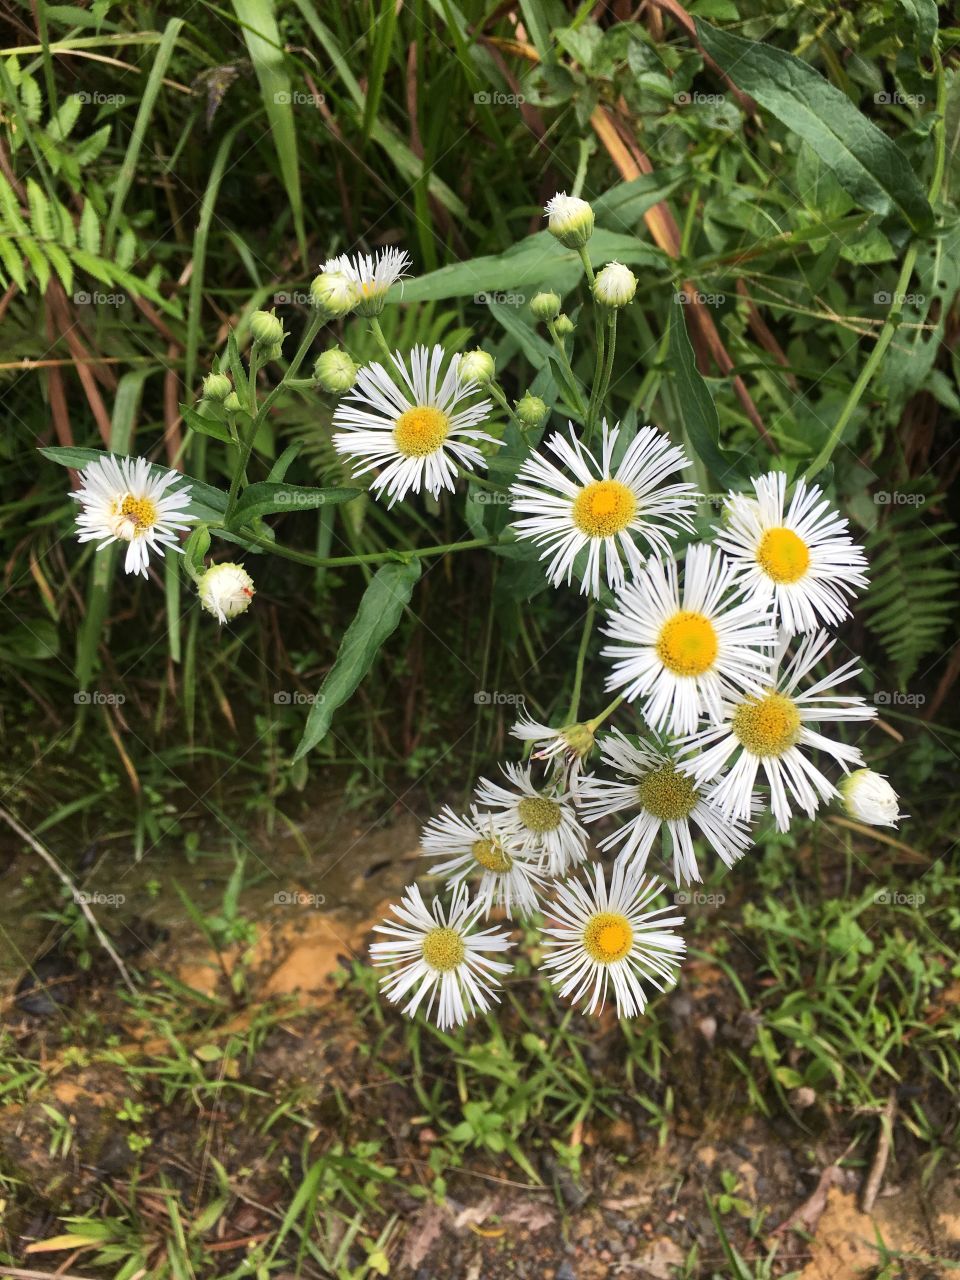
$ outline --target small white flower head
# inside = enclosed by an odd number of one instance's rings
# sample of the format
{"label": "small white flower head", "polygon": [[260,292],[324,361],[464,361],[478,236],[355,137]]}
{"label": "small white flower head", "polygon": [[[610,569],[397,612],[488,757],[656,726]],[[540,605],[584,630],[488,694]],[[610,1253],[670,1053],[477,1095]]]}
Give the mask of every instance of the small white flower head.
{"label": "small white flower head", "polygon": [[477,804],[492,811],[494,821],[505,837],[522,855],[534,859],[540,870],[552,878],[562,877],[587,857],[587,834],[578,819],[571,793],[555,783],[539,787],[531,780],[531,767],[507,763],[500,766],[510,785],[506,786],[484,778],[480,779],[475,792]]}
{"label": "small white flower head", "polygon": [[162,557],[167,546],[179,552],[177,532],[188,529],[194,517],[188,514],[190,485],[171,491],[171,487],[183,478],[177,471],[152,474],[150,464],[144,459],[106,455],[88,464],[80,473],[81,489],[71,496],[81,504],[82,510],[77,519],[79,542],[98,541],[99,549],[117,540],[128,543],[124,566],[126,573],[138,573],[146,577],[150,551]]}
{"label": "small white flower head", "polygon": [[839,790],[845,811],[852,818],[867,825],[896,827],[898,822],[904,817],[899,811],[899,797],[885,777],[867,768],[861,768],[847,775],[839,784]]}
{"label": "small white flower head", "polygon": [[410,255],[405,251],[388,247],[373,254],[342,255],[326,262],[324,272],[338,272],[345,276],[356,286],[358,298],[355,309],[358,315],[366,317],[379,315],[384,309],[387,293],[393,284],[408,274],[411,263]]}
{"label": "small white flower head", "polygon": [[242,565],[224,561],[207,569],[198,582],[198,593],[202,606],[210,613],[217,617],[221,625],[243,613],[248,609],[255,593],[254,582]]}
{"label": "small white flower head", "polygon": [[850,537],[848,522],[835,511],[816,485],[808,487],[804,479],[799,479],[785,512],[787,480],[784,472],[772,472],[752,480],[756,498],[730,492],[721,524],[717,529],[717,543],[734,562],[742,587],[761,603],[773,598],[782,627],[790,634],[815,630],[823,625],[834,626],[850,615],[847,600],[867,586],[865,555]]}
{"label": "small white flower head", "polygon": [[806,754],[816,749],[830,755],[846,773],[850,766],[863,766],[860,749],[825,736],[816,727],[822,722],[855,722],[873,719],[877,711],[859,696],[827,692],[860,672],[855,658],[801,690],[800,685],[836,643],[823,631],[803,636],[789,665],[762,695],[742,694],[724,702],[722,725],[703,729],[686,741],[680,751],[695,758],[685,759],[680,766],[700,785],[718,778],[732,756],[733,764],[717,784],[712,796],[724,815],[748,821],[753,807],[753,791],[761,765],[771,791],[771,804],[778,830],[789,830],[792,802],[812,818],[820,804],[836,798],[837,789]]}
{"label": "small white flower head", "polygon": [[544,888],[543,879],[531,857],[521,849],[492,814],[481,814],[474,806],[469,816],[457,816],[449,806],[445,806],[425,827],[420,841],[424,856],[444,859],[431,867],[431,874],[447,878],[449,887],[455,888],[479,875],[476,897],[487,916],[494,906],[502,906],[511,919],[515,908],[525,915],[539,910],[538,891]]}
{"label": "small white flower head", "polygon": [[705,544],[693,544],[685,552],[682,595],[674,556],[649,558],[633,583],[621,588],[603,631],[615,641],[601,652],[615,664],[606,682],[607,689],[623,689],[627,700],[643,697],[643,716],[652,729],[678,735],[694,733],[703,714],[719,721],[723,692],[732,686],[759,694],[768,683],[778,634],[768,605],[744,600],[733,591],[735,569],[721,554]]}
{"label": "small white flower head", "polygon": [[693,823],[728,868],[745,854],[750,844],[750,831],[747,823],[725,817],[708,792],[678,767],[670,753],[632,742],[616,729],[600,741],[601,761],[616,772],[617,781],[588,774],[581,783],[581,812],[588,823],[622,813],[635,815],[599,843],[599,848],[605,852],[619,847],[618,858],[643,872],[657,837],[665,828],[671,837],[674,881],[679,885],[702,880],[690,828]]}
{"label": "small white flower head", "polygon": [[335,319],[349,314],[358,304],[360,297],[359,287],[350,276],[340,270],[323,270],[311,283],[310,292],[312,301],[326,319]]}
{"label": "small white flower head", "polygon": [[558,192],[547,204],[544,211],[548,221],[548,231],[567,248],[578,249],[586,244],[593,232],[595,220],[593,209],[586,200]]}
{"label": "small white flower head", "polygon": [[453,355],[443,374],[444,348],[437,344],[431,349],[417,345],[405,360],[398,352],[394,357],[392,371],[375,362],[360,370],[354,390],[339,404],[334,415],[334,425],[342,429],[332,437],[336,451],[355,459],[354,471],[358,477],[376,469],[378,473],[370,487],[378,498],[386,490],[390,505],[423,488],[437,498],[443,488],[454,492],[458,468],[475,471],[485,467],[485,460],[475,442],[497,443],[492,437],[475,428],[490,414],[491,401],[463,404],[477,391],[477,385],[461,376],[459,355]]}
{"label": "small white flower head", "polygon": [[520,740],[534,744],[531,754],[534,760],[546,761],[553,767],[556,778],[576,801],[578,794],[580,777],[586,760],[594,749],[595,741],[593,728],[587,723],[574,723],[555,729],[524,716],[511,727],[510,734]]}
{"label": "small white flower head", "polygon": [[599,458],[588,451],[570,426],[570,440],[555,432],[545,445],[563,464],[563,469],[541,453],[533,453],[520,467],[516,483],[511,488],[511,509],[523,518],[513,522],[518,537],[528,539],[543,548],[540,559],[549,560],[546,575],[554,586],[571,583],[577,558],[584,552],[581,593],[600,594],[601,563],[608,586],[621,589],[625,582],[624,561],[632,574],[638,573],[645,558],[635,543],[639,537],[655,550],[667,554],[670,540],[682,530],[692,531],[696,489],[693,484],[665,483],[668,476],[691,465],[684,452],[651,425],[640,429],[615,468],[612,459],[621,428],[609,428],[604,420]]}
{"label": "small white flower head", "polygon": [[466,382],[473,382],[480,386],[485,386],[494,380],[496,371],[494,357],[481,348],[477,348],[461,356],[460,365],[460,375]]}
{"label": "small white flower head", "polygon": [[406,889],[401,903],[391,907],[401,923],[391,921],[373,928],[389,940],[372,943],[370,950],[375,966],[392,966],[393,971],[381,979],[381,987],[388,1000],[396,1004],[411,996],[402,1011],[412,1017],[427,996],[425,1017],[435,1020],[442,1031],[464,1023],[476,1012],[485,1012],[498,1001],[502,975],[511,971],[512,965],[490,957],[510,949],[509,934],[491,929],[474,931],[483,905],[469,900],[465,885],[455,891],[446,912],[438,897],[434,899],[431,912],[426,907],[416,884]]}
{"label": "small white flower head", "polygon": [[344,394],[354,386],[359,368],[348,353],[337,347],[333,347],[324,352],[317,358],[314,368],[314,378],[321,388],[329,394],[338,396]]}
{"label": "small white flower head", "polygon": [[596,275],[593,286],[593,294],[596,301],[602,305],[614,309],[619,309],[630,303],[635,296],[637,285],[637,278],[629,268],[615,261],[608,264]]}
{"label": "small white flower head", "polygon": [[602,1011],[611,985],[615,996],[618,1018],[642,1014],[647,1002],[642,984],[645,980],[661,991],[674,984],[686,943],[672,928],[683,923],[683,916],[665,916],[671,907],[645,910],[664,888],[657,880],[644,881],[640,872],[620,861],[613,867],[608,890],[601,865],[594,863],[592,880],[588,869],[582,880],[576,878],[557,886],[557,899],[552,911],[560,926],[543,928],[545,957],[541,965],[564,998],[568,996],[576,1003],[583,1001],[588,1015]]}

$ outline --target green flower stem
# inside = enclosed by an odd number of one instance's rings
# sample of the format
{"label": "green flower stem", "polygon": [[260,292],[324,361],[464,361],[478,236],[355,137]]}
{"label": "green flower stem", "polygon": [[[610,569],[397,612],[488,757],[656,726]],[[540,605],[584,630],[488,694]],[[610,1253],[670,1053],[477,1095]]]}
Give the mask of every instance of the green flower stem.
{"label": "green flower stem", "polygon": [[296,380],[296,376],[318,332],[325,322],[324,314],[318,312],[312,317],[301,342],[300,346],[291,361],[283,378],[264,400],[257,413],[257,426],[265,420],[270,409],[280,394],[282,390]]}
{"label": "green flower stem", "polygon": [[388,361],[388,367],[392,365],[393,355],[387,343],[378,318],[374,316],[370,318],[371,331],[379,346]]}
{"label": "green flower stem", "polygon": [[495,381],[491,381],[485,385],[483,389],[487,390],[496,402],[503,410],[507,415],[509,420],[513,422],[523,434],[526,431],[523,425],[519,420],[514,410],[510,405],[503,391]]}
{"label": "green flower stem", "polygon": [[568,395],[571,399],[571,403],[585,419],[586,413],[586,408],[562,338],[556,331],[555,322],[549,321],[547,327],[559,355],[564,372]]}
{"label": "green flower stem", "polygon": [[584,444],[589,446],[596,424],[596,416],[598,401],[598,395],[605,365],[605,322],[597,308],[596,315],[596,362],[587,413],[587,419],[584,436]]}
{"label": "green flower stem", "polygon": [[611,703],[597,716],[586,722],[587,726],[594,732],[624,701],[624,695],[621,694]]}
{"label": "green flower stem", "polygon": [[[919,245],[915,240],[907,249],[897,282],[893,305],[874,346],[841,411],[824,446],[805,472],[807,479],[815,477],[827,464],[842,439],[843,433],[879,365],[899,326],[902,309],[901,299],[906,292],[918,257]],[[946,87],[940,55],[934,51],[937,82],[936,113],[939,121],[935,127],[937,141],[934,168],[928,195],[931,205],[937,200],[945,170],[945,150],[944,117],[946,109]]]}
{"label": "green flower stem", "polygon": [[595,279],[596,278],[585,247],[581,246],[578,251],[582,263],[586,274],[592,288]]}
{"label": "green flower stem", "polygon": [[581,695],[584,664],[595,617],[596,605],[592,600],[586,612],[577,658],[574,683],[569,710],[567,716],[566,723],[571,724],[576,723]]}
{"label": "green flower stem", "polygon": [[[289,560],[315,568],[335,567],[375,563],[390,560],[405,560],[413,556],[420,558],[474,549],[495,544],[495,539],[481,538],[427,547],[414,547],[405,555],[393,550],[338,557],[321,557],[275,543],[244,530],[240,536],[246,541]],[[211,531],[216,533],[216,527],[212,526]]]}
{"label": "green flower stem", "polygon": [[609,339],[607,346],[607,355],[606,366],[602,376],[601,387],[597,399],[597,409],[602,417],[612,378],[617,335],[617,321],[618,313],[615,308],[610,314],[608,321]]}

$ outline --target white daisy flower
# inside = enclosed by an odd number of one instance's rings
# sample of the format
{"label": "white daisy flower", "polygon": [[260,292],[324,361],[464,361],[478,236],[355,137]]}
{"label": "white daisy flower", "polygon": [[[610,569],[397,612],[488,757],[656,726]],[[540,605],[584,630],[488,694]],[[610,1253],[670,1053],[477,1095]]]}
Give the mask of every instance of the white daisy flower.
{"label": "white daisy flower", "polygon": [[139,573],[146,577],[151,550],[162,557],[167,546],[179,551],[177,532],[187,529],[194,518],[187,513],[190,501],[190,485],[168,493],[169,487],[183,479],[179,472],[171,470],[163,474],[151,475],[151,465],[144,459],[106,455],[87,464],[80,473],[82,489],[72,495],[83,507],[76,520],[80,542],[99,541],[98,550],[115,541],[128,542],[124,566],[126,573]]}
{"label": "white daisy flower", "polygon": [[354,307],[358,315],[367,317],[380,314],[383,310],[388,290],[396,282],[408,274],[411,263],[410,255],[405,251],[394,248],[378,250],[374,255],[359,253],[351,257],[345,254],[329,260],[324,264],[323,273],[335,273],[346,277],[356,288],[359,300]]}
{"label": "white daisy flower", "polygon": [[725,816],[706,791],[696,785],[669,754],[646,745],[634,745],[617,729],[600,740],[602,761],[616,772],[618,781],[589,775],[582,780],[582,812],[587,823],[627,811],[636,815],[598,843],[602,852],[621,846],[617,858],[643,871],[657,836],[665,826],[671,836],[674,881],[679,885],[702,880],[689,824],[693,823],[728,868],[745,854],[751,843],[749,825]]}
{"label": "white daisy flower", "polygon": [[594,229],[595,219],[594,211],[589,203],[581,198],[558,192],[547,203],[544,209],[544,213],[548,220],[548,230],[567,248],[578,249],[587,243]]}
{"label": "white daisy flower", "polygon": [[788,633],[805,632],[841,622],[850,613],[845,597],[853,597],[867,585],[865,555],[850,537],[848,522],[833,509],[816,484],[808,488],[804,479],[798,479],[788,510],[784,513],[787,478],[784,472],[773,472],[752,480],[757,499],[730,492],[726,501],[723,524],[717,528],[717,544],[733,559],[741,584],[759,603],[774,599],[781,624]]}
{"label": "white daisy flower", "polygon": [[446,805],[425,827],[420,841],[425,856],[446,859],[431,866],[431,874],[445,877],[450,887],[456,888],[481,871],[476,897],[487,916],[494,906],[503,906],[508,917],[512,918],[514,906],[525,915],[539,910],[538,890],[544,887],[543,878],[531,861],[495,822],[493,815],[480,814],[474,806],[469,817],[457,815]]}
{"label": "white daisy flower", "polygon": [[473,932],[483,905],[469,900],[465,885],[456,890],[446,913],[438,897],[433,900],[432,911],[428,911],[417,885],[407,887],[402,902],[391,907],[402,923],[390,921],[373,929],[390,940],[372,943],[370,950],[375,966],[395,965],[393,972],[381,978],[381,989],[390,1001],[397,1004],[412,992],[403,1012],[413,1017],[426,996],[430,996],[424,1014],[430,1020],[437,1004],[436,1023],[443,1030],[465,1022],[476,1012],[486,1012],[499,998],[500,975],[510,972],[513,965],[492,959],[484,953],[502,953],[510,947],[509,934],[490,929]]}
{"label": "white daisy flower", "polygon": [[209,567],[198,581],[198,591],[202,606],[210,613],[217,617],[221,625],[243,613],[248,609],[255,593],[253,580],[242,565],[230,562],[222,562]]}
{"label": "white daisy flower", "polygon": [[661,992],[673,984],[686,944],[671,926],[683,924],[683,916],[663,916],[672,908],[644,909],[664,888],[657,880],[644,881],[638,869],[619,861],[612,870],[608,892],[602,866],[594,863],[594,884],[588,871],[583,882],[576,878],[557,886],[557,900],[552,909],[560,927],[545,927],[545,957],[542,964],[563,997],[570,996],[575,1003],[588,995],[587,1014],[602,1011],[609,986],[613,986],[619,1018],[642,1014],[647,1000],[640,981],[647,980]]}
{"label": "white daisy flower", "polygon": [[620,643],[604,647],[601,653],[615,664],[605,683],[608,690],[623,689],[627,701],[643,696],[643,715],[652,729],[678,735],[694,733],[704,712],[715,721],[721,717],[721,694],[733,687],[759,693],[768,684],[777,633],[770,606],[733,596],[736,570],[721,554],[705,544],[695,544],[685,550],[682,598],[674,556],[649,558],[635,581],[618,592],[616,606],[609,611],[604,633]]}
{"label": "white daisy flower", "polygon": [[745,820],[750,817],[754,784],[761,764],[771,789],[772,807],[779,831],[787,831],[791,817],[790,799],[811,818],[820,804],[837,796],[837,789],[804,753],[803,748],[820,750],[832,756],[845,772],[864,763],[859,749],[824,736],[814,726],[823,721],[862,721],[874,718],[877,711],[860,697],[826,692],[860,672],[854,658],[800,692],[799,685],[836,642],[821,630],[803,637],[789,666],[761,696],[745,694],[726,703],[721,726],[705,728],[687,741],[682,753],[702,753],[680,765],[699,785],[718,777],[731,756],[735,757],[732,767],[718,783],[712,796],[725,815]]}
{"label": "white daisy flower", "polygon": [[840,781],[839,788],[844,809],[851,818],[868,825],[896,827],[898,822],[907,816],[899,813],[899,796],[885,777],[866,767],[855,771]]}
{"label": "white daisy flower", "polygon": [[536,760],[547,761],[553,765],[563,785],[576,801],[580,777],[585,761],[594,748],[594,734],[589,724],[583,723],[572,724],[555,729],[523,716],[511,727],[510,734],[520,740],[533,743],[532,758]]}
{"label": "white daisy flower", "polygon": [[443,347],[436,344],[432,350],[418,344],[409,354],[409,367],[398,352],[393,358],[393,372],[376,362],[360,370],[355,388],[336,408],[333,425],[346,428],[333,436],[335,450],[363,462],[354,469],[358,476],[382,467],[370,488],[378,496],[386,489],[392,505],[410,491],[419,492],[422,486],[436,498],[443,488],[453,491],[458,468],[481,469],[487,465],[479,449],[469,441],[495,442],[492,437],[474,428],[487,417],[492,404],[488,399],[459,409],[455,407],[477,390],[476,384],[463,379],[459,373],[460,355],[453,355],[441,380],[441,370],[445,355]]}
{"label": "white daisy flower", "polygon": [[586,449],[570,427],[570,441],[556,432],[546,444],[565,466],[566,472],[538,452],[526,459],[511,490],[513,511],[525,517],[513,523],[517,534],[544,548],[540,558],[550,560],[546,574],[553,585],[570,584],[578,553],[588,551],[580,593],[600,594],[601,555],[604,559],[606,582],[614,589],[624,586],[624,559],[633,574],[638,572],[644,560],[634,541],[638,535],[655,549],[666,554],[669,540],[684,529],[691,530],[696,488],[691,484],[663,484],[666,477],[691,464],[681,449],[650,425],[640,429],[614,472],[612,459],[620,428],[603,422],[600,460]]}
{"label": "white daisy flower", "polygon": [[540,870],[555,878],[565,876],[571,868],[587,858],[587,834],[578,820],[571,794],[554,784],[538,789],[531,780],[531,767],[507,763],[500,767],[511,785],[507,787],[485,778],[480,779],[475,792],[478,804],[492,810],[496,825],[523,856],[536,858]]}

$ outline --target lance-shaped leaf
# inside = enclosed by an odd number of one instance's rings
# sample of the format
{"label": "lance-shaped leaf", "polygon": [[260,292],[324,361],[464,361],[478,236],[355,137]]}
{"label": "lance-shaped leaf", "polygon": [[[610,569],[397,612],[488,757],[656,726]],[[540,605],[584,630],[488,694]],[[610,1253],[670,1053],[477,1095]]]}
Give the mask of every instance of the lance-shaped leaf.
{"label": "lance-shaped leaf", "polygon": [[705,51],[734,81],[772,115],[805,140],[834,173],[844,188],[863,206],[884,216],[896,208],[916,231],[926,231],[934,219],[927,197],[914,171],[896,143],[856,108],[847,96],[802,60],[772,45],[755,42],[716,29],[697,18],[697,33]]}
{"label": "lance-shaped leaf", "polygon": [[380,568],[367,587],[357,612],[345,633],[334,663],[321,685],[308,717],[303,736],[294,755],[295,763],[319,744],[329,730],[334,714],[353,694],[369,670],[380,648],[396,628],[421,573],[420,560],[413,559],[405,563],[387,563]]}
{"label": "lance-shaped leaf", "polygon": [[364,490],[354,487],[333,487],[323,488],[265,481],[249,485],[241,494],[229,522],[229,527],[235,528],[267,515],[315,509],[346,502],[358,496]]}

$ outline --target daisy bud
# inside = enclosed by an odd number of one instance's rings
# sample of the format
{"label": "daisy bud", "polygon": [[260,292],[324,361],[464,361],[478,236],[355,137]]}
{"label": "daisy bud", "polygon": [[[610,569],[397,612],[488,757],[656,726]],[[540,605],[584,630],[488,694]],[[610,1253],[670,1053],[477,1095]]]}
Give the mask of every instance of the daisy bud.
{"label": "daisy bud", "polygon": [[223,402],[223,406],[226,412],[233,413],[239,412],[242,408],[242,404],[236,391],[231,391],[226,397]]}
{"label": "daisy bud", "polygon": [[474,382],[481,386],[488,385],[495,378],[495,362],[493,357],[483,349],[478,348],[463,355],[459,363],[459,373],[465,380]]}
{"label": "daisy bud", "polygon": [[548,229],[566,248],[579,249],[587,243],[594,229],[594,213],[589,203],[579,198],[558,192],[545,206],[545,215],[548,219]]}
{"label": "daisy bud", "polygon": [[324,271],[313,280],[310,290],[313,303],[330,319],[344,316],[354,309],[359,299],[359,290],[357,284],[341,271]]}
{"label": "daisy bud", "polygon": [[557,294],[552,292],[538,292],[530,302],[530,309],[536,319],[546,322],[556,319],[560,312],[561,300]]}
{"label": "daisy bud", "polygon": [[902,816],[899,812],[899,797],[885,777],[867,768],[861,768],[848,775],[839,783],[839,789],[845,810],[849,816],[860,822],[870,825],[895,827]]}
{"label": "daisy bud", "polygon": [[317,358],[314,369],[314,377],[323,390],[333,395],[341,395],[350,390],[355,383],[359,367],[347,353],[338,348],[330,348]]}
{"label": "daisy bud", "polygon": [[262,348],[277,348],[282,342],[285,335],[281,321],[277,318],[273,311],[256,311],[251,318],[250,328],[254,343]]}
{"label": "daisy bud", "polygon": [[548,407],[542,399],[527,392],[515,405],[516,416],[523,427],[529,429],[537,428],[544,423],[549,413]]}
{"label": "daisy bud", "polygon": [[202,388],[202,399],[223,403],[232,390],[232,384],[228,376],[221,373],[211,373],[204,378]]}
{"label": "daisy bud", "polygon": [[570,335],[574,332],[575,327],[574,323],[567,314],[561,313],[557,318],[554,325],[555,331],[559,337],[564,338]]}
{"label": "daisy bud", "polygon": [[633,300],[637,286],[637,278],[625,265],[612,261],[597,274],[593,287],[593,293],[597,302],[610,308],[621,308]]}
{"label": "daisy bud", "polygon": [[219,619],[222,624],[238,616],[248,608],[255,592],[252,578],[240,564],[225,562],[214,565],[203,574],[198,583],[199,597],[204,608]]}

